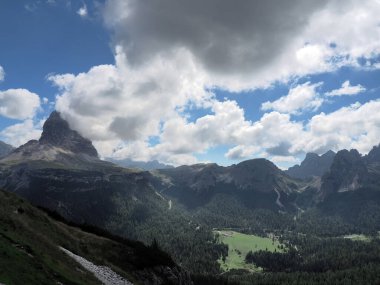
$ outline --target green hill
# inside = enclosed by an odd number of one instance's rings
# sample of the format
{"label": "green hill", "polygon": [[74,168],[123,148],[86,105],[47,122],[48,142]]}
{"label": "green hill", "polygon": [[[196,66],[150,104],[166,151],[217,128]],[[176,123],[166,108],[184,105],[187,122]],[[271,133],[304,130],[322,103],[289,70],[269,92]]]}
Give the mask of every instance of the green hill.
{"label": "green hill", "polygon": [[136,284],[173,284],[185,283],[182,284],[192,284],[187,273],[177,266],[169,256],[158,248],[157,244],[148,247],[139,242],[127,240],[112,236],[95,228],[87,227],[92,233],[57,220],[52,218],[49,214],[31,205],[26,201],[11,193],[0,191],[0,283],[7,284],[101,284],[94,276],[60,249],[62,247],[88,260],[97,265],[107,266],[124,278]]}

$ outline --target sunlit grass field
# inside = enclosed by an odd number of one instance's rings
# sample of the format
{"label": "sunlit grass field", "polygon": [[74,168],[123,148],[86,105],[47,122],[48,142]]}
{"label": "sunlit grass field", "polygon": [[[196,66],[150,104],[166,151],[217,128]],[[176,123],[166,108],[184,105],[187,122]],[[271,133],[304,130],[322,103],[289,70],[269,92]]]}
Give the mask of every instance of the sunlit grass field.
{"label": "sunlit grass field", "polygon": [[219,259],[219,263],[221,264],[221,268],[225,271],[233,269],[245,269],[251,271],[260,271],[260,268],[255,267],[253,264],[245,264],[245,258],[246,254],[250,251],[256,251],[263,250],[282,252],[281,245],[277,240],[267,237],[262,237],[254,235],[250,235],[228,230],[215,230],[214,233],[219,235],[220,242],[227,244],[229,248],[228,253],[226,260]]}

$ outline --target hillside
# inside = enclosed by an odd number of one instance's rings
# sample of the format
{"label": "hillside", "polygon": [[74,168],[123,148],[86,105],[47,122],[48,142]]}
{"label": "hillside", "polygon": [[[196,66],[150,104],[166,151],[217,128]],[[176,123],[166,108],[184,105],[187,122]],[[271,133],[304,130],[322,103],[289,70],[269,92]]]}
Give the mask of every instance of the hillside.
{"label": "hillside", "polygon": [[[0,187],[24,197],[34,205],[43,207],[56,212],[68,220],[80,224],[86,223],[106,230],[123,237],[142,241],[147,244],[151,244],[155,238],[164,250],[168,251],[178,263],[196,272],[219,272],[219,266],[217,261],[224,247],[217,244],[210,228],[203,226],[197,231],[193,230],[198,226],[197,220],[192,225],[190,215],[176,205],[170,209],[168,205],[170,201],[158,193],[151,184],[151,177],[150,173],[123,168],[111,163],[100,160],[97,156],[91,143],[76,132],[71,130],[67,123],[54,111],[44,125],[41,139],[37,141],[31,141],[20,147],[4,158],[0,160]],[[65,137],[70,137],[74,139],[68,141]]]}
{"label": "hillside", "polygon": [[235,231],[266,237],[294,232],[328,238],[349,234],[374,234],[380,227],[379,164],[375,150],[365,157],[354,151],[342,151],[335,155],[330,171],[321,177],[303,181],[289,176],[266,159],[253,159],[226,167],[215,164],[197,164],[147,172],[124,168],[99,159],[96,151],[91,142],[72,129],[55,111],[45,123],[41,138],[27,143],[0,160],[0,187],[24,197],[34,205],[50,209],[72,222],[92,225],[122,237],[141,241],[148,245],[156,240],[163,249],[171,254],[175,262],[195,274],[217,275],[222,273],[219,260],[227,257],[229,250],[226,244],[220,243],[213,233],[214,229],[231,229]]}
{"label": "hillside", "polygon": [[96,234],[68,225],[61,221],[57,221],[46,213],[34,207],[24,200],[11,193],[0,191],[0,249],[2,253],[0,257],[0,282],[8,285],[13,284],[51,284],[55,283],[68,284],[101,284],[96,278],[60,249],[61,247],[85,258],[98,265],[107,266],[124,278],[136,284],[192,284],[187,273],[173,263],[171,258],[155,246],[147,247],[141,243],[114,237],[94,228],[86,227]]}

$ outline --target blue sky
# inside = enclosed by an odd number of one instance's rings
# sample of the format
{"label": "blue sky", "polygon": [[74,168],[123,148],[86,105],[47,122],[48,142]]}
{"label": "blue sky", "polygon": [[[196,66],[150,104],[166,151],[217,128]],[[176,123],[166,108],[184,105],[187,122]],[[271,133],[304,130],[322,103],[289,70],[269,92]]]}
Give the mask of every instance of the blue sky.
{"label": "blue sky", "polygon": [[284,1],[260,2],[208,0],[180,1],[173,0],[145,1],[130,0],[84,1],[57,0],[17,1],[5,0],[0,5],[0,139],[16,146],[39,137],[43,122],[52,110],[57,109],[73,128],[92,140],[102,157],[129,158],[137,160],[157,160],[175,165],[210,161],[226,165],[252,158],[263,157],[270,159],[283,169],[299,162],[307,152],[323,153],[329,149],[356,148],[364,154],[380,142],[380,82],[380,22],[377,16],[380,12],[380,3],[376,1],[348,1],[343,5],[338,1]]}

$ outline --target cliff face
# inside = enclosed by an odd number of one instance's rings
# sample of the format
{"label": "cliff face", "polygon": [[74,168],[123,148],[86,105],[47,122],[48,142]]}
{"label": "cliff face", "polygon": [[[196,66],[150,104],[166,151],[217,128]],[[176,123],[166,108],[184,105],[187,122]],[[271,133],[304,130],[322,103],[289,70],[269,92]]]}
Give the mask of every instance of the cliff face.
{"label": "cliff face", "polygon": [[290,176],[295,178],[304,179],[310,178],[316,176],[321,176],[329,170],[335,156],[335,152],[329,151],[324,154],[320,156],[314,153],[308,153],[305,158],[300,165],[296,165],[288,169],[285,173]]}
{"label": "cliff face", "polygon": [[[2,158],[0,158],[0,163],[17,165],[16,164],[34,163],[38,164],[42,167],[51,167],[56,166],[65,167],[73,169],[77,168],[92,169],[100,165],[112,164],[99,160],[97,151],[90,140],[83,137],[77,132],[71,129],[66,121],[62,119],[59,113],[54,110],[44,124],[42,134],[39,140],[32,140],[21,146]],[[50,166],[46,166],[49,162]]]}
{"label": "cliff face", "polygon": [[380,144],[378,145],[373,147],[371,151],[364,157],[364,159],[367,164],[376,163],[380,163]]}
{"label": "cliff face", "polygon": [[342,150],[337,153],[331,166],[330,171],[323,176],[322,181],[321,191],[323,196],[325,196],[335,192],[340,192],[353,191],[358,189],[367,181],[368,177],[368,171],[363,159],[357,150],[353,149],[349,151],[347,150]]}
{"label": "cliff face", "polygon": [[40,139],[39,138],[39,143],[43,145],[49,145],[62,148],[62,149],[70,151],[74,153],[78,153],[85,154],[92,157],[98,157],[98,154],[91,141],[83,137],[77,132],[71,129],[68,124],[67,121],[63,120],[58,112],[54,111],[46,121],[43,127],[43,132]]}

